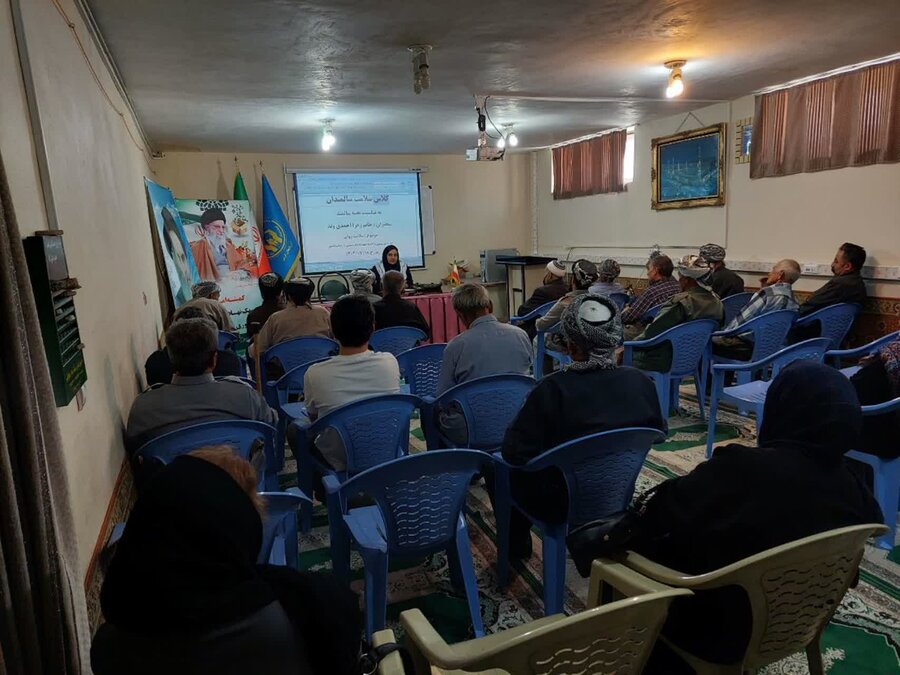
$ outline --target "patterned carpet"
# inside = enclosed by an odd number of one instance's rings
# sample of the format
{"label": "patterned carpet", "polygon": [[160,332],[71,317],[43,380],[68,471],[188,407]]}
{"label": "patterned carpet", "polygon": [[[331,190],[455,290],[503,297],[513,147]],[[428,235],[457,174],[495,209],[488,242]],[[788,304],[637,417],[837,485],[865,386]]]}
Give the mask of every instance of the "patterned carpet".
{"label": "patterned carpet", "polygon": [[[860,584],[848,593],[824,636],[825,664],[829,675],[900,675],[900,545],[890,553],[868,546],[862,566]],[[534,553],[529,561],[513,563],[516,573],[505,593],[497,588],[494,564],[496,559],[495,526],[492,511],[484,489],[478,484],[471,489],[468,501],[469,527],[485,630],[493,633],[543,616],[541,539],[534,535]],[[388,596],[388,622],[398,635],[403,633],[397,621],[400,612],[413,607],[421,609],[448,643],[472,638],[466,602],[452,589],[445,554],[436,554],[424,560],[391,561]],[[637,482],[639,492],[668,478],[685,474],[705,458],[706,425],[699,420],[696,404],[685,395],[681,415],[671,418],[669,439],[652,450]],[[313,570],[330,570],[330,556],[327,522],[323,507],[318,506],[312,532],[301,536],[301,567]],[[752,444],[754,431],[751,420],[722,411],[715,442],[737,441]],[[573,614],[584,609],[588,582],[580,577],[569,560],[566,611]],[[762,670],[765,675],[800,675],[808,672],[805,655],[798,654]],[[354,590],[363,593],[361,559],[353,553]],[[416,426],[411,437],[411,450],[424,451],[421,432]],[[283,475],[284,486],[294,484],[293,462],[289,460]]]}

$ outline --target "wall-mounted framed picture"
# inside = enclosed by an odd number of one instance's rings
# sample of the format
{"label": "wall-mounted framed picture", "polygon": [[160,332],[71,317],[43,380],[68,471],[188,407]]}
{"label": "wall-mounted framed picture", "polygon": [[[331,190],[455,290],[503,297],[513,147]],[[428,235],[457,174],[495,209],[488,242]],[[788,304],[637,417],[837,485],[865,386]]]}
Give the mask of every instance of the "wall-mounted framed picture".
{"label": "wall-mounted framed picture", "polygon": [[658,210],[725,205],[725,169],[726,123],[721,123],[704,128],[653,139],[651,144],[652,158],[651,181],[652,193],[651,204],[653,209]]}
{"label": "wall-mounted framed picture", "polygon": [[739,120],[735,123],[735,164],[749,163],[753,124],[753,117]]}

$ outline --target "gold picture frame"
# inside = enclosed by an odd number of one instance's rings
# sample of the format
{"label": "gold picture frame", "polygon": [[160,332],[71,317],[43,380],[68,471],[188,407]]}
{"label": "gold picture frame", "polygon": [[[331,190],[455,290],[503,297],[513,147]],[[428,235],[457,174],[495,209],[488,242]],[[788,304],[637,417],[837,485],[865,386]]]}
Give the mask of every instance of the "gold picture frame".
{"label": "gold picture frame", "polygon": [[750,142],[752,134],[753,122],[753,118],[749,117],[735,121],[735,164],[742,164],[750,162]]}
{"label": "gold picture frame", "polygon": [[653,139],[651,143],[652,160],[651,177],[651,206],[655,210],[690,208],[706,206],[720,206],[725,204],[726,136],[727,123],[720,123],[708,127]]}

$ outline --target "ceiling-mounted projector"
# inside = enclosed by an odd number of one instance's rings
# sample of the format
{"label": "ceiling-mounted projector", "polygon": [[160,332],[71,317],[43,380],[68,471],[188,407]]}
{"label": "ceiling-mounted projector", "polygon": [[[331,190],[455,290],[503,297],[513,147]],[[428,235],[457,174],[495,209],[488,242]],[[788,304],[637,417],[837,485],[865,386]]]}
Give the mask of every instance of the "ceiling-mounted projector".
{"label": "ceiling-mounted projector", "polygon": [[486,97],[476,97],[476,111],[478,115],[478,138],[476,147],[467,149],[466,152],[466,159],[470,161],[495,161],[503,159],[506,150],[488,144],[488,137],[486,131],[486,118],[485,111]]}

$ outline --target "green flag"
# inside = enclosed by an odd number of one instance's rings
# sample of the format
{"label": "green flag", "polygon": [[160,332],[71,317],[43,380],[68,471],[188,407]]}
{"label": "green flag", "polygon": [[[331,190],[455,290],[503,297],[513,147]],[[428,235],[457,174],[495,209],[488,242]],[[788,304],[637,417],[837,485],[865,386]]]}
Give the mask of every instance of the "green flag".
{"label": "green flag", "polygon": [[241,174],[239,171],[236,176],[234,184],[233,197],[234,200],[245,200],[249,201],[249,199],[243,179]]}

